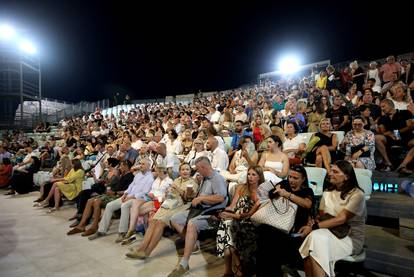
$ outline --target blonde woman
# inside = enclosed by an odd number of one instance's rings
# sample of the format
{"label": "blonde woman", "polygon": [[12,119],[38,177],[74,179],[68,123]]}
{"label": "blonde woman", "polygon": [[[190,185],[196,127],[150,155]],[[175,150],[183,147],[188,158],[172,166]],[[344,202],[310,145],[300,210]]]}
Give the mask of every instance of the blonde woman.
{"label": "blonde woman", "polygon": [[311,151],[306,155],[306,163],[315,163],[316,167],[322,167],[322,164],[326,168],[328,173],[330,172],[331,168],[330,164],[333,157],[335,160],[338,143],[337,135],[331,132],[331,126],[330,119],[325,118],[320,121],[319,127],[319,131],[311,136],[310,141],[311,143],[316,137],[320,139],[313,147]]}
{"label": "blonde woman", "polygon": [[41,202],[46,198],[49,193],[53,183],[65,177],[69,172],[72,168],[72,164],[68,156],[67,155],[63,155],[60,159],[57,165],[53,168],[52,173],[52,179],[48,182],[42,183],[40,186],[40,196],[37,200],[33,201],[35,202],[34,206],[36,207],[40,206],[40,201]]}
{"label": "blonde woman", "polygon": [[82,184],[84,177],[85,172],[83,170],[81,162],[77,159],[72,159],[72,165],[73,167],[67,175],[63,178],[56,180],[55,181],[48,195],[41,205],[45,207],[49,205],[49,200],[54,196],[55,203],[53,208],[49,209],[49,213],[53,212],[59,209],[61,198],[61,193],[69,200],[73,200],[79,194],[82,189]]}

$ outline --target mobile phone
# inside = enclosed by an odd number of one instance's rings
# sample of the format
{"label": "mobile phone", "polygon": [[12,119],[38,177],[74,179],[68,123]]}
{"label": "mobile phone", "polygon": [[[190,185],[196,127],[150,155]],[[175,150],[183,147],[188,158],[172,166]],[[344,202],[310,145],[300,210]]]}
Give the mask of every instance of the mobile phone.
{"label": "mobile phone", "polygon": [[303,235],[299,233],[292,233],[290,234],[292,238],[293,236],[295,238],[296,237],[300,237]]}

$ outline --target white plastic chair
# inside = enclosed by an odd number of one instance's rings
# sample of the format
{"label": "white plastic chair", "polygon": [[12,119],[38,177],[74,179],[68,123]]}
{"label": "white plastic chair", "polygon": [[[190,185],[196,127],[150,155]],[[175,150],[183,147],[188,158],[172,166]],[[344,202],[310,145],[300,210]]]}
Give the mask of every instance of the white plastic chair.
{"label": "white plastic chair", "polygon": [[340,142],[341,144],[344,139],[345,133],[344,131],[343,131],[333,131],[332,133],[336,134],[337,135],[338,149],[339,149]]}
{"label": "white plastic chair", "polygon": [[299,133],[298,135],[301,139],[302,137],[303,143],[305,143],[307,145],[309,143],[310,139],[314,133],[313,132],[310,132],[306,133]]}
{"label": "white plastic chair", "polygon": [[327,173],[326,169],[325,168],[311,167],[305,167],[307,174],[309,183],[314,182],[316,183],[316,186],[309,186],[313,189],[315,196],[321,196],[323,192],[323,185],[325,177]]}
{"label": "white plastic chair", "polygon": [[362,169],[356,168],[354,170],[357,178],[358,184],[364,191],[365,199],[368,200],[370,199],[372,192],[372,171],[366,169]]}
{"label": "white plastic chair", "polygon": [[232,137],[223,137],[223,139],[225,143],[226,151],[228,151],[231,147]]}

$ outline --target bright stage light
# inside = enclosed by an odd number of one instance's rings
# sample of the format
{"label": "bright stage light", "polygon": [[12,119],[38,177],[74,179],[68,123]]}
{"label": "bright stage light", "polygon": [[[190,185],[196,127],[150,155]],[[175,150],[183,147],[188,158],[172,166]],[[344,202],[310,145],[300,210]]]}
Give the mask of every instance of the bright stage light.
{"label": "bright stage light", "polygon": [[285,74],[291,74],[296,72],[299,71],[300,67],[300,62],[298,58],[293,56],[287,56],[283,58],[282,58],[279,63],[279,69],[280,73]]}
{"label": "bright stage light", "polygon": [[16,33],[14,29],[10,26],[6,24],[2,25],[0,25],[0,38],[8,40],[14,37]]}
{"label": "bright stage light", "polygon": [[37,51],[36,47],[29,41],[25,40],[23,40],[19,42],[19,48],[23,51],[30,54],[35,54]]}

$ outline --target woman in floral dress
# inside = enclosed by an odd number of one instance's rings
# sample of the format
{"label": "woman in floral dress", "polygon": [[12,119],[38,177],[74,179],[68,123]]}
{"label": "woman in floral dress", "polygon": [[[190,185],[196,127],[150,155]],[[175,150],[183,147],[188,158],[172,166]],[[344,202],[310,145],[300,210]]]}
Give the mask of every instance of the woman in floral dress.
{"label": "woman in floral dress", "polygon": [[[251,166],[248,170],[247,179],[247,183],[237,187],[234,197],[230,206],[225,209],[219,216],[221,219],[217,234],[217,253],[219,257],[225,257],[225,269],[224,276],[237,276],[248,275],[251,267],[254,267],[255,261],[254,261],[256,246],[255,242],[256,238],[255,227],[250,220],[250,216],[257,210],[260,204],[256,194],[257,187],[264,182],[263,169],[259,166]],[[237,269],[233,273],[233,266]]]}

